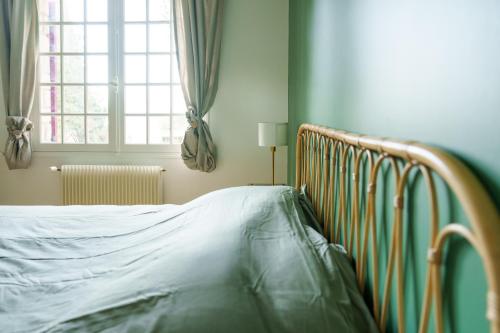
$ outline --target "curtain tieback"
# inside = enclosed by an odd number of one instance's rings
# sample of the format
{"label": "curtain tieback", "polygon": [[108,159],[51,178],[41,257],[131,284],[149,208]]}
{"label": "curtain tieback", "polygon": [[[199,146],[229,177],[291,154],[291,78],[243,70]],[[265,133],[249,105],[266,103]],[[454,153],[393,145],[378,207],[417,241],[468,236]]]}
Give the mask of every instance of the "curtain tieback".
{"label": "curtain tieback", "polygon": [[199,116],[198,118],[198,113],[195,107],[193,106],[189,106],[188,108],[188,112],[186,112],[186,116],[187,120],[192,128],[194,129],[198,127],[199,121],[201,120]]}
{"label": "curtain tieback", "polygon": [[9,133],[10,135],[15,137],[16,141],[17,140],[21,139],[23,134],[24,134],[24,131],[20,130],[15,130],[9,129]]}
{"label": "curtain tieback", "polygon": [[17,140],[18,140],[22,139],[25,134],[31,130],[33,126],[31,121],[27,118],[26,117],[12,116],[8,116],[6,119],[6,123],[8,132],[11,137],[13,137]]}

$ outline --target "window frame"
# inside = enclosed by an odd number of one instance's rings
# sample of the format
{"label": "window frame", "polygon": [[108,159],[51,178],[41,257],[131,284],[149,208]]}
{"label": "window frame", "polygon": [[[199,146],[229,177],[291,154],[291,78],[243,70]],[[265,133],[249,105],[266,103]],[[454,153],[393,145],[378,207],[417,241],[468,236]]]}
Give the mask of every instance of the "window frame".
{"label": "window frame", "polygon": [[[38,79],[36,85],[36,95],[32,118],[35,125],[31,133],[33,151],[38,152],[93,152],[134,153],[179,153],[181,144],[177,143],[159,144],[125,144],[125,116],[124,93],[125,89],[124,66],[125,59],[124,40],[125,23],[124,18],[124,0],[101,0],[107,2],[108,8],[108,84],[108,144],[76,144],[54,143],[42,143],[40,129],[41,105],[39,95],[41,85]],[[170,138],[173,139],[173,115],[185,115],[181,113],[172,114],[172,98],[170,98],[170,111],[168,115],[170,119]],[[149,142],[149,113],[145,113],[147,124],[146,135]],[[62,34],[60,33],[61,40],[59,54],[62,63],[63,44]],[[139,85],[149,86],[149,60],[146,74],[147,82]],[[168,54],[172,57],[176,56],[175,49],[172,49],[168,52],[163,52],[159,54]],[[136,23],[146,23],[146,38],[149,39],[149,23],[141,22]],[[52,23],[59,26],[61,30],[64,23],[60,20]],[[172,9],[169,21],[158,21],[158,23],[172,23]],[[60,15],[62,15],[64,1],[60,0]],[[169,86],[172,93],[172,85],[181,84],[169,82],[164,84]],[[170,28],[171,42],[173,43],[173,32]],[[147,56],[151,53],[147,50],[143,54]],[[171,73],[173,64],[170,60],[170,69]],[[58,84],[62,89],[63,85],[60,81]],[[85,47],[84,54],[92,53],[86,51]],[[147,103],[149,103],[149,95],[147,95]],[[146,10],[147,16],[149,11],[147,6]],[[83,85],[93,85],[86,82]],[[172,6],[173,0],[169,0]],[[87,70],[84,68],[85,76]],[[149,5],[149,0],[145,4]],[[84,5],[86,13],[86,5]]]}

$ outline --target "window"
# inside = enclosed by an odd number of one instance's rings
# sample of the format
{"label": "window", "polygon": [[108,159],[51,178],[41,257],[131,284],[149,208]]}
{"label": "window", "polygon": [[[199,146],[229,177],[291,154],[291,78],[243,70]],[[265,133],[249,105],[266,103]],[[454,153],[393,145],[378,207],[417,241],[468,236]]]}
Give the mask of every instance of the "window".
{"label": "window", "polygon": [[119,145],[123,147],[138,145],[164,145],[181,143],[187,124],[184,114],[186,108],[180,85],[171,20],[171,0],[40,0],[40,30],[39,141],[41,145],[84,145],[82,149],[100,146],[111,147]]}

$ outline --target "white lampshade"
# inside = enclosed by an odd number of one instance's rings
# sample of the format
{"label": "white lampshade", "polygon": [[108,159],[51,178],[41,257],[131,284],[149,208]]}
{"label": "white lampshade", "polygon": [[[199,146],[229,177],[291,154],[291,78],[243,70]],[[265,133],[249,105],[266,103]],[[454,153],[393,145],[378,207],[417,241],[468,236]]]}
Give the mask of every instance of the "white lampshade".
{"label": "white lampshade", "polygon": [[258,123],[258,145],[263,147],[282,146],[287,146],[287,123],[270,123],[266,122],[264,123]]}

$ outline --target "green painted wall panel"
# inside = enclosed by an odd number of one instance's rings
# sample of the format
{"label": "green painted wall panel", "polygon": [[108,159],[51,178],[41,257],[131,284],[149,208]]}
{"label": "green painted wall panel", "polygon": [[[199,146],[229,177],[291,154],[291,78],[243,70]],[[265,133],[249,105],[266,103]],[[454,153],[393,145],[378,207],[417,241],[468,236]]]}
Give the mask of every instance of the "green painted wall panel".
{"label": "green painted wall panel", "polygon": [[[289,103],[290,144],[289,151],[289,182],[293,184],[295,173],[295,133],[301,123],[308,122],[366,134],[416,140],[450,151],[471,167],[488,189],[496,203],[500,207],[500,0],[350,0],[290,0]],[[479,259],[471,249],[459,241],[450,248],[449,264],[445,278],[448,283],[455,281],[447,291],[447,314],[455,323],[449,330],[460,332],[486,331],[487,323],[484,317],[486,289]],[[452,206],[455,218],[463,218],[455,202]],[[450,279],[451,274],[461,275],[455,280]]]}

